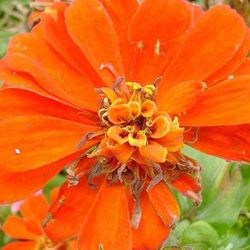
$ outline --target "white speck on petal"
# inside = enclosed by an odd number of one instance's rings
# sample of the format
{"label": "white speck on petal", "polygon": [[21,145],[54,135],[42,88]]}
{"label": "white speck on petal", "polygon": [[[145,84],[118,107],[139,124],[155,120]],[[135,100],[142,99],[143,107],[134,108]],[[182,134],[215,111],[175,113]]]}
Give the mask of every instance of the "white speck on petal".
{"label": "white speck on petal", "polygon": [[233,80],[235,78],[234,75],[229,75],[228,78],[229,80]]}
{"label": "white speck on petal", "polygon": [[160,40],[157,40],[156,44],[155,45],[155,53],[158,57],[160,54]]}
{"label": "white speck on petal", "polygon": [[19,155],[21,154],[21,150],[17,148],[16,147],[15,152],[18,156]]}
{"label": "white speck on petal", "polygon": [[142,41],[139,41],[137,44],[137,48],[141,50],[142,50],[144,46]]}

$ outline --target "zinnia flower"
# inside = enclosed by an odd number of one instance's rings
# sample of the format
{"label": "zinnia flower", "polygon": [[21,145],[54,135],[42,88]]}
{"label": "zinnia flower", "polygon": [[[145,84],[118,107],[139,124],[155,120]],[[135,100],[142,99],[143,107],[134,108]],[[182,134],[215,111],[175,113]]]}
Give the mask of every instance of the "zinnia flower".
{"label": "zinnia flower", "polygon": [[168,235],[172,226],[177,222],[180,214],[178,205],[172,193],[172,187],[199,204],[200,200],[199,164],[181,153],[182,147],[187,144],[204,152],[235,161],[250,161],[249,140],[250,106],[249,99],[250,65],[247,56],[250,46],[249,31],[241,17],[227,6],[221,5],[204,12],[200,8],[182,0],[145,0],[139,3],[135,0],[76,0],[69,7],[64,3],[55,3],[49,13],[42,14],[40,23],[29,33],[16,36],[11,40],[6,57],[1,61],[1,76],[4,86],[0,93],[0,131],[1,135],[0,146],[0,202],[5,203],[17,200],[37,191],[67,164],[68,179],[61,189],[58,199],[51,207],[44,224],[46,233],[53,241],[58,242],[77,235],[79,249],[140,250],[157,249]]}
{"label": "zinnia flower", "polygon": [[[15,215],[9,215],[6,220],[2,227],[3,232],[13,239],[17,240],[9,243],[2,248],[4,250],[32,250],[36,249],[43,250],[49,249],[58,250],[66,250],[75,249],[75,241],[67,242],[61,242],[55,245],[45,234],[41,226],[42,221],[46,215],[49,208],[49,204],[45,196],[41,194],[35,195],[23,201],[19,209],[22,217]],[[58,192],[55,188],[51,193],[55,200]]]}

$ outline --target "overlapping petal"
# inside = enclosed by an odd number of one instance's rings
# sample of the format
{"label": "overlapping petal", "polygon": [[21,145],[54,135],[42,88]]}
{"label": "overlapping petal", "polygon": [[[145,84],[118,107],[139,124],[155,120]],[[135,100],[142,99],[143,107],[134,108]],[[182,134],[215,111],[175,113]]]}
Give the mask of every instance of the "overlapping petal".
{"label": "overlapping petal", "polygon": [[193,132],[192,136],[188,138],[186,136],[186,142],[189,142],[191,146],[209,154],[224,158],[228,160],[247,162],[250,162],[250,139],[249,141],[250,125],[245,123],[245,125],[229,126],[204,127],[199,129],[195,140],[192,139],[195,137]]}
{"label": "overlapping petal", "polygon": [[54,16],[49,13],[45,13],[41,15],[41,20],[39,24],[35,28],[39,33],[43,39],[47,41],[60,55],[69,65],[69,67],[73,67],[79,71],[85,77],[91,81],[94,86],[99,86],[103,85],[103,81],[98,75],[98,74],[91,65],[86,57],[78,46],[74,42],[69,35],[67,29],[65,21],[65,12],[67,8],[67,4],[60,2],[53,4],[51,12],[56,14]]}
{"label": "overlapping petal", "polygon": [[[24,116],[19,116],[7,119],[0,122],[0,134],[5,134],[5,136],[1,138],[0,145],[1,150],[0,153],[0,167],[1,171],[12,172],[19,172],[31,170],[57,161],[72,155],[79,155],[80,151],[76,148],[82,137],[88,132],[97,130],[98,128],[91,126],[83,125],[83,124],[51,117],[39,115],[28,115]],[[94,141],[87,143],[81,152],[85,150],[95,143]],[[11,133],[6,133],[6,131],[11,131]]]}
{"label": "overlapping petal", "polygon": [[82,229],[80,230],[79,243],[78,247],[82,250],[97,249],[103,247],[104,249],[111,248],[109,249],[125,250],[132,249],[133,247],[131,227],[129,215],[128,204],[126,190],[124,185],[111,185],[105,184],[101,187],[98,201],[95,205],[87,222],[83,223]]}
{"label": "overlapping petal", "polygon": [[[49,217],[48,221],[45,221],[44,228],[46,233],[53,241],[58,242],[71,237],[77,234],[81,226],[85,223],[89,216],[99,196],[99,191],[98,189],[102,187],[103,180],[94,183],[98,185],[96,189],[91,189],[86,178],[81,178],[81,179],[78,185],[69,187],[67,182],[63,185],[60,191],[59,195],[57,199],[52,205],[49,211]],[[86,168],[90,168],[94,162],[92,160],[88,162],[84,161],[84,165],[86,165]]]}
{"label": "overlapping petal", "polygon": [[[15,70],[22,71],[30,74],[36,81],[39,85],[39,87],[45,90],[50,94],[56,97],[68,102],[73,105],[88,110],[97,111],[99,104],[99,97],[90,81],[64,61],[60,55],[44,40],[34,30],[32,33],[19,35],[13,38],[9,46],[6,61],[9,66]],[[44,48],[41,50],[36,48]]]}
{"label": "overlapping petal", "polygon": [[122,61],[120,53],[118,38],[116,34],[114,26],[107,12],[99,0],[77,0],[66,10],[66,21],[67,29],[73,41],[77,44],[96,71],[103,79],[106,84],[110,86],[114,82],[114,77],[110,71],[106,69],[102,70],[101,66],[104,64],[111,64],[118,76],[124,76],[123,72]]}
{"label": "overlapping petal", "polygon": [[59,161],[31,170],[27,171],[11,172],[13,173],[7,172],[1,172],[0,177],[0,203],[9,203],[17,201],[22,199],[34,193],[42,188],[50,180],[67,164],[76,157],[68,157]]}
{"label": "overlapping petal", "polygon": [[203,127],[206,126],[216,126],[237,125],[241,124],[250,123],[250,102],[249,104],[250,88],[249,82],[250,80],[250,76],[249,75],[238,77],[231,80],[230,79],[219,83],[209,88],[200,95],[198,100],[194,106],[190,109],[189,109],[185,115],[180,116],[180,121],[182,125],[187,126]]}
{"label": "overlapping petal", "polygon": [[34,250],[36,246],[37,243],[34,241],[26,241],[22,242],[20,241],[18,242],[14,242],[10,243],[3,247],[3,250],[15,250],[19,249],[26,250]]}
{"label": "overlapping petal", "polygon": [[130,79],[140,82],[145,83],[153,82],[158,76],[162,75],[163,70],[173,57],[179,47],[183,42],[191,22],[191,7],[186,1],[180,0],[158,0],[154,1],[148,0],[144,0],[131,20],[129,27],[129,39],[134,47],[133,58],[131,58],[131,74],[129,75]]}
{"label": "overlapping petal", "polygon": [[[163,84],[160,84],[159,89],[159,93],[162,94],[170,87],[177,83],[190,80],[204,80],[212,74],[219,70],[224,65],[232,59],[244,41],[247,29],[243,20],[236,12],[225,5],[219,5],[221,6],[216,6],[210,9],[200,18],[189,32],[189,34],[183,45],[173,61],[165,71]],[[211,25],[211,20],[217,20],[215,25]]]}

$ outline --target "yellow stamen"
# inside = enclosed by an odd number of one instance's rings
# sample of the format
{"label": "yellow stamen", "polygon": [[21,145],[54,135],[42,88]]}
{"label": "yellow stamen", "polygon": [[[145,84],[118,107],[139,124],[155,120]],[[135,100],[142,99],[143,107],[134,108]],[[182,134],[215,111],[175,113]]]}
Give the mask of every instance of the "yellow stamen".
{"label": "yellow stamen", "polygon": [[139,131],[136,135],[135,137],[135,134],[131,133],[128,136],[128,141],[131,146],[141,147],[146,145],[147,143],[147,136],[141,131]]}

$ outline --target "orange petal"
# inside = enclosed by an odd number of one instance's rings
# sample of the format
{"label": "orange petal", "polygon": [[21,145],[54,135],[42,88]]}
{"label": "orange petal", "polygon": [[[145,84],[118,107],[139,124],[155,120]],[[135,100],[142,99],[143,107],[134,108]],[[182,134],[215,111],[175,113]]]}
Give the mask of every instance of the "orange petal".
{"label": "orange petal", "polygon": [[101,188],[99,198],[88,220],[84,225],[80,233],[79,240],[79,249],[82,250],[97,249],[102,247],[106,249],[128,250],[133,248],[131,227],[130,222],[127,198],[126,193],[125,187],[120,184],[116,185],[105,185]]}
{"label": "orange petal", "polygon": [[132,117],[134,118],[138,117],[141,113],[141,107],[139,102],[135,101],[132,101],[128,103],[128,104],[130,108]]}
{"label": "orange petal", "polygon": [[50,198],[51,202],[55,202],[57,200],[59,193],[60,189],[59,185],[58,187],[54,187],[51,191],[50,194]]}
{"label": "orange petal", "polygon": [[[67,29],[74,42],[78,45],[94,68],[103,79],[107,85],[111,86],[114,79],[113,75],[106,69],[100,70],[100,66],[103,64],[111,64],[118,76],[123,76],[123,73],[121,57],[119,49],[118,39],[112,22],[105,9],[101,3],[97,0],[77,0],[66,10],[66,21]],[[101,27],[97,26],[96,23],[101,24]]]}
{"label": "orange petal", "polygon": [[242,63],[236,70],[233,74],[234,76],[249,75],[250,75],[250,59],[248,58],[246,58]]}
{"label": "orange petal", "polygon": [[154,115],[157,111],[157,106],[155,102],[148,100],[147,100],[142,104],[141,111],[142,116],[146,117],[150,117]]}
{"label": "orange petal", "polygon": [[41,15],[41,19],[40,23],[36,26],[35,30],[39,29],[40,34],[64,59],[66,61],[73,67],[76,69],[89,79],[96,86],[100,86],[104,84],[98,74],[90,64],[88,60],[81,50],[73,41],[69,35],[67,29],[65,22],[65,10],[67,9],[67,5],[62,2],[54,3],[54,4],[51,8],[57,12],[56,18],[54,18],[48,14]]}
{"label": "orange petal", "polygon": [[205,12],[200,5],[196,4],[192,4],[191,6],[191,10],[192,14],[191,15],[192,17],[191,26],[194,26],[196,22],[200,19]]}
{"label": "orange petal", "polygon": [[131,18],[135,12],[138,6],[138,4],[137,0],[125,0],[121,1],[113,0],[100,0],[100,1],[103,5],[111,18],[113,23],[116,30],[119,41],[120,50],[122,57],[123,65],[125,73],[126,79],[131,79],[133,78],[130,78],[131,69],[130,71],[131,65],[131,59],[133,56],[133,47],[128,39],[128,34],[127,36],[128,29],[128,25]]}
{"label": "orange petal", "polygon": [[35,80],[31,75],[24,72],[22,72],[10,69],[6,64],[6,60],[2,60],[4,59],[0,60],[0,80],[4,82],[5,85],[11,85],[20,88],[29,89],[37,93],[45,95],[50,95],[46,91],[39,86]]}
{"label": "orange petal", "polygon": [[134,151],[134,147],[131,146],[127,143],[123,143],[125,144],[117,144],[111,147],[108,147],[108,148],[117,159],[121,162],[127,162],[130,158],[132,155]]}
{"label": "orange petal", "polygon": [[131,112],[130,108],[128,104],[119,104],[117,105],[111,105],[108,109],[108,117],[109,121],[113,123],[114,124],[121,124],[130,120],[131,116]]}
{"label": "orange petal", "polygon": [[250,49],[250,31],[248,30],[247,30],[245,38],[241,46],[237,52],[228,63],[223,66],[223,67],[208,78],[204,81],[206,82],[208,86],[210,86],[222,80],[224,80],[231,76],[235,77],[234,76],[233,72],[237,69],[244,60],[246,57]]}
{"label": "orange petal", "polygon": [[175,152],[179,150],[184,146],[183,139],[183,135],[184,129],[182,128],[172,128],[165,136],[157,140],[158,143],[167,148],[169,152]]}
{"label": "orange petal", "polygon": [[40,235],[35,234],[28,229],[27,226],[26,222],[20,217],[13,215],[9,215],[4,223],[2,227],[3,232],[9,236],[14,238],[17,239],[25,239],[36,240]]}
{"label": "orange petal", "polygon": [[[242,43],[246,33],[246,26],[243,19],[233,10],[229,7],[225,5],[218,5],[208,10],[196,23],[190,31],[188,36],[178,54],[164,73],[164,78],[161,85],[160,83],[158,92],[163,94],[165,90],[177,83],[189,80],[203,80],[218,70],[230,60],[235,54]],[[216,26],[211,25],[212,20],[216,20]]]}
{"label": "orange petal", "polygon": [[187,174],[183,174],[175,179],[171,184],[177,191],[188,197],[190,197],[190,192],[193,193],[197,193],[201,191],[201,187],[194,178]]}
{"label": "orange petal", "polygon": [[55,163],[50,164],[36,169],[24,172],[20,172],[10,173],[5,172],[5,173],[1,172],[0,177],[0,203],[11,203],[23,199],[39,190],[63,168],[67,164],[75,158],[76,156],[70,158],[68,157]]}
{"label": "orange petal", "polygon": [[131,146],[140,147],[145,146],[147,143],[147,136],[141,131],[140,131],[136,134],[130,133],[128,137],[128,141]]}
{"label": "orange petal", "polygon": [[168,117],[161,115],[157,117],[153,120],[151,127],[150,128],[152,134],[150,134],[151,137],[157,139],[155,138],[160,138],[164,136],[169,132],[170,126],[170,121]]}
{"label": "orange petal", "polygon": [[118,143],[118,144],[122,144],[128,141],[127,134],[121,127],[117,126],[113,126],[108,129],[107,134],[108,138]]}
{"label": "orange petal", "polygon": [[162,146],[156,142],[152,141],[149,141],[147,146],[140,147],[139,150],[140,154],[145,158],[149,160],[157,163],[161,163],[165,162],[167,154],[167,148],[166,148]]}
{"label": "orange petal", "polygon": [[140,5],[132,19],[129,25],[129,40],[134,46],[133,57],[130,63],[131,71],[130,79],[138,82],[145,83],[153,82],[158,76],[162,75],[164,68],[171,60],[179,47],[182,43],[186,35],[186,31],[189,27],[191,19],[191,6],[188,2],[181,0],[144,0]]}
{"label": "orange petal", "polygon": [[[48,221],[45,221],[44,230],[48,237],[55,242],[63,241],[77,234],[80,228],[85,222],[88,218],[91,211],[98,197],[101,188],[100,186],[102,182],[98,182],[97,189],[91,188],[88,183],[86,178],[82,177],[77,185],[73,186],[68,186],[67,182],[63,185],[60,191],[59,195],[57,199],[52,205],[49,211],[48,216]],[[89,167],[94,162],[89,161],[87,164]]]}
{"label": "orange petal", "polygon": [[180,124],[187,126],[216,126],[235,125],[239,124],[250,123],[250,102],[249,104],[250,88],[249,82],[250,80],[250,76],[242,76],[236,78],[232,80],[227,80],[220,83],[210,88],[202,93],[199,98],[195,105],[184,115],[180,116]]}
{"label": "orange petal", "polygon": [[[46,91],[55,96],[76,106],[83,108],[87,110],[96,111],[99,109],[99,95],[96,93],[92,84],[88,79],[65,62],[62,59],[45,40],[41,39],[40,35],[34,32],[27,34],[22,34],[14,37],[9,44],[8,51],[6,58],[8,65],[15,69],[28,73],[35,78],[41,88],[45,89]],[[41,48],[43,49],[36,49]]]}
{"label": "orange petal", "polygon": [[133,249],[139,250],[152,249],[152,250],[159,249],[162,244],[169,234],[170,230],[168,227],[166,227],[152,206],[148,196],[145,191],[141,194],[140,203],[142,211],[142,215],[141,220],[139,225],[139,229],[133,230]]}
{"label": "orange petal", "polygon": [[45,196],[41,195],[35,195],[25,200],[23,204],[22,205],[21,204],[20,211],[24,218],[26,218],[34,220],[38,222],[39,224],[43,220],[47,213],[49,206],[48,202]]}
{"label": "orange petal", "polygon": [[[250,131],[250,125],[248,124],[246,125],[231,126],[223,127],[225,126],[217,127],[208,127],[200,128],[198,132],[198,140],[190,145],[191,146],[209,154],[224,158],[228,160],[240,161],[245,162],[250,162],[250,141],[249,137]],[[190,141],[190,137],[188,140]]]}
{"label": "orange petal", "polygon": [[174,196],[164,182],[160,182],[160,183],[156,185],[151,189],[148,192],[149,199],[156,213],[162,220],[167,227],[171,227],[175,225],[178,222],[180,214],[180,210],[177,202]]}
{"label": "orange petal", "polygon": [[1,120],[13,117],[14,116],[19,116],[24,114],[29,115],[42,115],[60,118],[62,119],[80,122],[86,124],[97,124],[97,120],[98,118],[93,115],[62,103],[54,100],[34,93],[26,90],[13,88],[5,88],[0,90],[0,114]]}
{"label": "orange petal", "polygon": [[177,84],[165,92],[164,95],[162,94],[157,95],[157,102],[159,109],[165,111],[170,114],[177,114],[185,111],[190,108],[195,104],[200,93],[206,88],[206,84],[200,81],[186,81],[188,82],[184,82]]}
{"label": "orange petal", "polygon": [[34,250],[36,247],[37,243],[34,241],[22,241],[18,242],[12,242],[4,246],[3,246],[2,250],[15,250],[19,249],[24,250]]}
{"label": "orange petal", "polygon": [[[97,130],[96,127],[89,126],[78,123],[50,117],[29,115],[27,116],[20,116],[4,120],[0,124],[0,134],[5,136],[1,138],[0,145],[1,150],[0,153],[0,167],[1,171],[14,172],[20,172],[38,168],[47,164],[57,161],[73,154],[78,153],[77,147],[83,135],[84,135],[88,132]],[[96,142],[94,141],[90,141],[85,144],[81,152],[83,152]]]}

